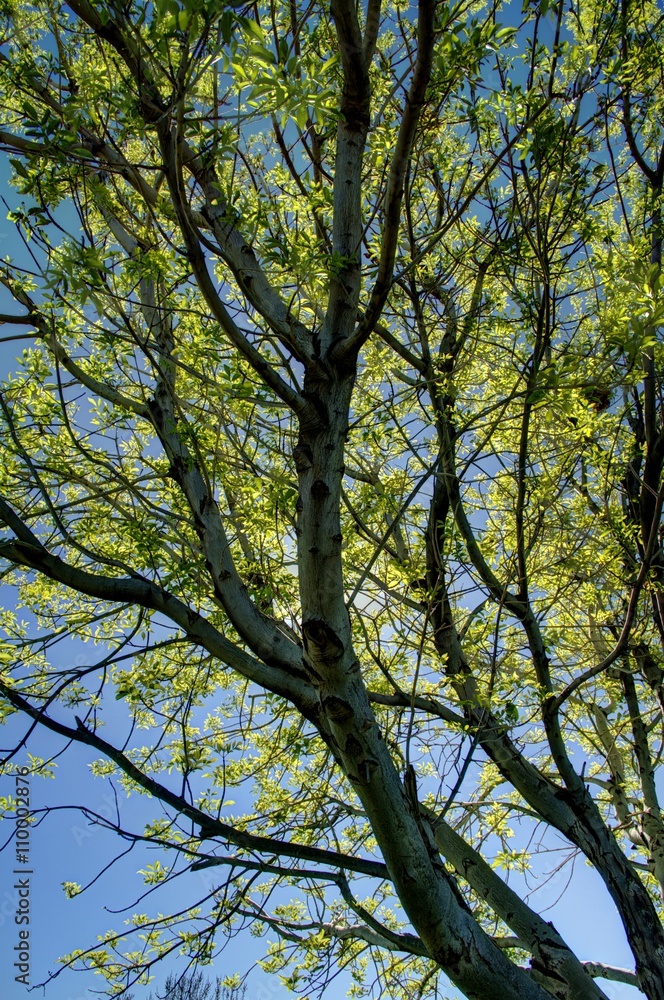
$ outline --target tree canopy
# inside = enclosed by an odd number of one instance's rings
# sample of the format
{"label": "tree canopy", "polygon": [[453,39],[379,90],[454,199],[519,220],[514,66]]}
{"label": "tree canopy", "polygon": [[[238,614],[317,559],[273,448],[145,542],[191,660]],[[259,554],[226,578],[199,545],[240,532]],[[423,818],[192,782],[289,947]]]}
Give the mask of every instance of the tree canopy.
{"label": "tree canopy", "polygon": [[[115,994],[146,982],[158,958],[174,953],[204,964],[244,926],[266,936],[265,967],[295,992],[311,995],[341,968],[351,970],[351,996],[441,997],[440,970],[471,1000],[602,1000],[604,980],[632,983],[650,1000],[664,998],[664,825],[656,773],[663,750],[664,660],[662,218],[664,171],[664,14],[648,0],[421,1],[271,0],[1,0],[0,141],[10,175],[15,244],[0,266],[3,342],[23,351],[0,393],[0,556],[7,607],[2,613],[0,711],[16,744],[4,749],[9,771],[41,728],[90,750],[98,780],[131,794],[115,820],[80,802],[84,817],[161,848],[158,861],[143,872],[149,910],[64,957],[64,966],[97,968]],[[635,957],[628,971],[584,960],[519,888],[519,872],[544,873],[553,843],[588,862],[602,880]],[[87,663],[62,665],[57,646],[74,636],[90,643]],[[161,912],[158,887],[176,878],[186,896],[178,913]],[[131,819],[136,796],[148,796],[154,819],[146,826]],[[212,877],[203,898],[195,871]]]}

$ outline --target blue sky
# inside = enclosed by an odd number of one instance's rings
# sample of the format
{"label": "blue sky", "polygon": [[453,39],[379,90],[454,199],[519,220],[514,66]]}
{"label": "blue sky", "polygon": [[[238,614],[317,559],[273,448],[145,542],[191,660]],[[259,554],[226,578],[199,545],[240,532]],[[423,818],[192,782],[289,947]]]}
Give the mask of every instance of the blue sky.
{"label": "blue sky", "polygon": [[[176,909],[213,889],[215,868],[185,875],[142,902],[139,898],[145,889],[139,870],[159,858],[167,865],[172,857],[140,845],[115,863],[109,864],[128,846],[114,834],[90,823],[75,810],[61,807],[82,803],[105,818],[115,818],[119,806],[123,828],[140,831],[145,822],[162,814],[155,800],[135,795],[128,798],[120,787],[91,775],[89,765],[98,754],[77,744],[66,748],[64,739],[40,730],[30,740],[30,752],[56,761],[53,778],[30,778],[31,805],[36,811],[55,807],[30,833],[30,984],[35,987],[58,969],[57,958],[75,948],[94,945],[96,936],[112,928],[120,931],[126,918],[136,912],[166,912],[169,905]],[[511,885],[530,895],[530,901],[575,946],[580,958],[629,968],[633,965],[615,910],[597,874],[580,858],[546,880],[510,873]],[[29,996],[42,995],[41,989],[32,993],[15,981],[13,968],[19,928],[14,919],[17,907],[17,884],[13,821],[0,822],[0,838],[11,842],[0,855],[0,966],[6,977],[3,995],[10,1000],[25,1000]],[[233,940],[209,969],[210,978],[246,972],[264,955],[270,936],[256,939],[247,932]],[[44,991],[45,1000],[89,1000],[105,985],[99,975],[64,970]],[[254,967],[247,979],[247,1000],[279,1000],[289,995],[277,979]],[[89,645],[69,640],[58,649],[58,665],[89,663],[94,652]],[[112,702],[105,711],[106,735],[125,729],[128,717],[124,702]],[[14,715],[0,731],[0,747],[16,745],[26,731],[25,721]],[[641,994],[623,984],[605,984],[610,1000],[634,1000]],[[182,958],[157,968],[151,990],[161,987],[170,971],[182,972]],[[61,883],[72,880],[83,885],[94,879],[98,880],[79,896],[67,900]],[[339,1000],[346,995],[347,978],[341,975],[325,993],[325,997]],[[12,776],[0,774],[0,795],[10,794],[15,788]],[[54,709],[54,717],[69,722],[70,709]],[[27,751],[21,750],[13,760],[17,767],[28,762]],[[554,870],[560,856],[554,850],[546,866]],[[136,1000],[149,994],[150,988],[133,988]],[[445,1000],[460,1000],[460,994],[450,987]],[[522,842],[527,833],[516,830],[515,842]],[[562,846],[562,841],[549,840],[552,849]],[[5,601],[11,592],[5,587],[1,594]]]}
{"label": "blue sky", "polygon": [[[76,811],[61,807],[81,801],[103,817],[115,818],[117,803],[125,827],[139,830],[144,822],[161,814],[156,802],[136,795],[130,799],[117,787],[117,800],[110,782],[91,777],[88,765],[96,755],[79,746],[71,746],[58,760],[54,779],[31,777],[31,804],[36,810],[58,807],[31,829],[30,858],[30,982],[34,986],[58,969],[57,958],[70,950],[95,944],[95,936],[111,928],[121,930],[125,919],[134,912],[163,912],[169,904],[176,910],[187,899],[195,900],[213,887],[209,871],[188,874],[184,879],[142,903],[138,897],[146,890],[138,870],[159,858],[168,864],[168,857],[140,845],[108,868],[108,864],[129,846],[107,830],[92,825]],[[16,864],[13,841],[0,856],[0,968],[8,972],[13,968],[19,928],[15,923],[18,896],[14,889],[27,870]],[[46,1000],[74,1000],[95,996],[95,991],[104,988],[101,976],[64,970],[45,990]],[[262,953],[267,942],[248,937],[241,947],[236,939],[210,971],[210,977],[245,972]],[[278,981],[270,980],[259,968],[250,976],[248,997],[271,988],[270,997],[287,996]],[[45,757],[59,753],[65,741],[42,731],[31,743],[32,752]],[[62,889],[63,881],[75,881],[83,885],[104,872],[90,889],[69,900]],[[14,718],[2,730],[2,746],[6,746],[26,728],[23,722]],[[184,960],[169,961],[156,971],[153,989],[163,983],[169,971],[182,971]],[[14,971],[2,994],[12,1000],[30,996],[24,985],[14,982]],[[0,776],[0,794],[9,794],[15,785],[10,775]],[[13,832],[13,823],[7,819],[0,824],[3,843]],[[151,989],[134,988],[135,997],[146,996]],[[17,765],[28,761],[25,753],[15,757]]]}
{"label": "blue sky", "polygon": [[[139,870],[158,857],[168,864],[168,857],[140,846],[110,867],[106,867],[126,846],[112,833],[91,825],[75,811],[59,808],[31,831],[30,920],[31,982],[34,986],[58,968],[56,959],[73,948],[92,945],[97,934],[122,927],[122,921],[133,912],[165,911],[169,901],[175,908],[212,888],[209,870],[187,875],[173,886],[162,887],[157,895],[143,904],[137,899],[144,889]],[[549,878],[533,894],[537,881],[512,875],[512,884],[531,891],[531,900],[578,950],[581,958],[630,968],[632,963],[615,911],[597,875],[579,858],[574,865]],[[115,817],[116,799],[109,782],[91,777],[88,765],[96,755],[79,745],[58,756],[54,779],[30,778],[31,804],[37,810],[82,802],[105,817]],[[19,928],[14,922],[16,902],[15,854],[12,843],[0,856],[0,968],[11,971]],[[269,938],[255,939],[247,933],[233,940],[210,969],[210,976],[245,973],[264,953]],[[104,983],[98,975],[65,971],[45,989],[45,1000],[81,1000],[94,997]],[[139,830],[142,823],[160,813],[157,803],[139,796],[128,798],[118,789],[118,799],[124,826]],[[249,974],[247,1000],[278,1000],[289,995],[276,979],[256,968]],[[58,754],[65,744],[59,737],[41,732],[31,742],[32,752],[46,757]],[[26,725],[15,716],[1,731],[1,746],[7,746],[23,733]],[[611,1000],[632,1000],[640,995],[635,989],[616,983],[604,986]],[[65,880],[84,884],[101,873],[92,888],[72,899],[67,899],[61,887]],[[10,1000],[23,1000],[32,994],[11,977],[3,995]],[[162,985],[169,971],[182,969],[180,962],[169,962],[156,970],[153,989]],[[324,994],[333,1000],[345,996],[346,980],[342,976]],[[13,779],[5,774],[0,777],[0,795],[13,791]],[[13,833],[11,820],[0,824],[3,841]],[[134,988],[135,998],[149,995],[150,989]],[[450,988],[446,1000],[458,1000],[460,994]],[[115,709],[119,723],[124,710],[121,703]],[[17,766],[28,761],[21,753],[15,759]],[[69,643],[71,654],[84,647]]]}

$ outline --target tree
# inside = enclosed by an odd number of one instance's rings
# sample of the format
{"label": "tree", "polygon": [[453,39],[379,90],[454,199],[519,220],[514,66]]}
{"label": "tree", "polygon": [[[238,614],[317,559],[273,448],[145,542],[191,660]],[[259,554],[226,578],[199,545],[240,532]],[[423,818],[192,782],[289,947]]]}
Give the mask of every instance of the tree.
{"label": "tree", "polygon": [[[91,750],[99,779],[152,798],[155,819],[144,829],[132,825],[130,802],[115,822],[81,805],[85,817],[162,849],[162,859],[143,873],[149,888],[191,871],[210,870],[213,888],[178,914],[137,917],[137,948],[110,930],[104,945],[75,950],[64,964],[98,968],[116,993],[144,981],[157,958],[174,951],[204,963],[246,923],[273,936],[265,966],[296,992],[325,983],[336,966],[390,998],[438,996],[440,970],[473,1000],[601,1000],[601,978],[633,983],[651,1000],[664,997],[664,831],[655,772],[661,756],[664,649],[662,531],[664,412],[661,375],[664,32],[658,5],[642,0],[515,3],[351,2],[148,0],[2,0],[2,144],[13,170],[11,217],[26,246],[2,264],[6,327],[29,345],[1,392],[3,466],[0,472],[3,582],[16,588],[21,612],[4,611],[1,688],[5,720],[25,727],[5,766],[40,727]],[[591,864],[605,884],[635,957],[633,972],[586,963],[509,880],[510,870],[544,871],[541,857],[556,838]],[[70,635],[91,642],[91,663],[63,667],[52,651]],[[126,709],[127,731],[114,742],[104,724],[115,696]]]}
{"label": "tree", "polygon": [[[164,1000],[243,1000],[246,993],[246,988],[224,988],[218,978],[213,986],[209,980],[205,980],[201,972],[200,972],[178,978],[172,975],[166,978]],[[151,992],[149,1000],[156,1000]]]}

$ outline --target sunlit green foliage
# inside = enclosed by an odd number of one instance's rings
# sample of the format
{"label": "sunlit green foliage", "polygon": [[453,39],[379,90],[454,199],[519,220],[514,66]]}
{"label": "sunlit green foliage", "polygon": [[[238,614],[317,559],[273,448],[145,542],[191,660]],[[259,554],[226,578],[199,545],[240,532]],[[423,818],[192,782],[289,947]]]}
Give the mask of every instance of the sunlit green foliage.
{"label": "sunlit green foliage", "polygon": [[[586,855],[610,887],[636,956],[632,981],[654,1000],[658,973],[644,967],[640,934],[615,886],[631,872],[658,929],[664,888],[664,832],[654,774],[661,755],[664,564],[660,526],[663,464],[661,202],[664,173],[664,35],[656,3],[448,3],[436,5],[429,37],[407,3],[371,4],[357,15],[366,38],[377,24],[368,117],[352,122],[352,87],[344,54],[346,4],[159,2],[3,3],[0,140],[11,165],[10,221],[24,244],[2,263],[3,322],[31,338],[2,385],[0,425],[4,582],[16,587],[17,605],[2,612],[2,720],[25,711],[99,751],[94,776],[154,798],[154,821],[133,833],[163,847],[163,857],[138,872],[147,888],[179,878],[188,891],[180,914],[139,913],[95,947],[73,951],[64,962],[98,969],[113,992],[147,980],[152,960],[173,950],[205,964],[242,925],[265,939],[264,968],[294,992],[313,997],[336,966],[349,970],[351,996],[442,997],[441,967],[470,996],[489,997],[425,942],[405,895],[389,880],[343,866],[338,856],[380,860],[389,837],[362,795],[372,775],[355,774],[337,749],[334,711],[294,695],[298,683],[320,691],[303,627],[319,549],[304,546],[311,426],[323,413],[330,383],[352,387],[342,470],[338,468],[338,554],[354,655],[391,763],[405,787],[403,809],[432,831],[452,828],[501,875],[550,874],[552,843]],[[515,968],[535,968],[533,997],[601,998],[594,984],[555,986],[555,962],[510,926],[501,903],[448,854],[440,833],[438,863],[484,934],[497,939]],[[346,205],[344,131],[357,126],[360,186],[355,204]],[[104,745],[105,712],[126,709],[128,743]],[[89,661],[64,669],[56,644],[72,636],[88,643]],[[426,45],[432,55],[422,102],[407,99]],[[336,855],[284,854],[283,841]],[[191,868],[214,876],[203,894]],[[414,107],[417,121],[407,142],[404,123]],[[561,816],[576,808],[580,834]]]}

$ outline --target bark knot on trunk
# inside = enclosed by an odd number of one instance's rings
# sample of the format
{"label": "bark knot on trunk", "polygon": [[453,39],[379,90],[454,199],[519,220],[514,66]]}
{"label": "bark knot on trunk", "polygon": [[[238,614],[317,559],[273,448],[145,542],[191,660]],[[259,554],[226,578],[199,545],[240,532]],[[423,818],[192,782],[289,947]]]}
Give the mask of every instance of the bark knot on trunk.
{"label": "bark knot on trunk", "polygon": [[306,650],[315,660],[326,663],[337,662],[343,655],[345,651],[344,645],[335,632],[326,622],[321,619],[313,618],[303,623],[302,630]]}

